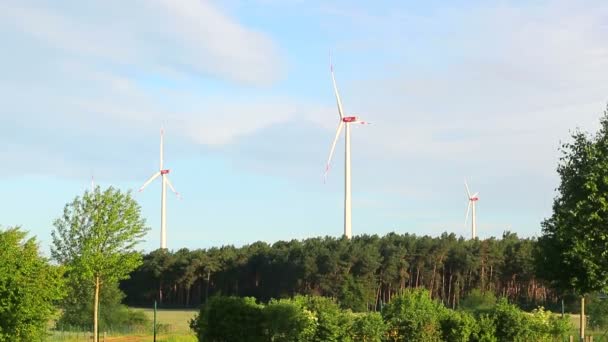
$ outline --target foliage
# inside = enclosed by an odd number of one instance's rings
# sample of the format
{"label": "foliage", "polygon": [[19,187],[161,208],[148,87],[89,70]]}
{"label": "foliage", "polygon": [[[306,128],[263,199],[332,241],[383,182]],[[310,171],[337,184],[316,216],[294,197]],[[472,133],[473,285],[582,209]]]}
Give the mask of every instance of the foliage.
{"label": "foliage", "polygon": [[317,327],[313,341],[318,342],[326,341],[331,342],[350,341],[350,330],[353,318],[350,312],[341,310],[335,301],[329,298],[314,296],[294,298],[297,302],[301,302],[304,307],[314,313],[317,320]]}
{"label": "foliage", "polygon": [[440,317],[445,309],[441,304],[431,299],[427,290],[412,289],[414,290],[406,290],[403,294],[396,297],[383,309],[382,315],[388,326],[388,334],[391,341],[412,341],[421,342],[440,341],[441,334],[440,329]]}
{"label": "foliage", "polygon": [[[145,221],[140,214],[140,208],[129,192],[125,193],[111,187],[103,191],[98,187],[91,192],[85,192],[82,198],[78,197],[66,205],[62,216],[54,222],[55,229],[52,233],[53,244],[51,250],[53,258],[68,268],[68,278],[72,296],[69,301],[90,301],[94,298],[94,308],[97,304],[97,296],[92,297],[89,295],[94,288],[96,294],[106,286],[110,286],[121,280],[129,277],[129,273],[141,264],[141,255],[135,251],[134,247],[146,233]],[[68,302],[64,308],[69,311],[69,305],[74,304]],[[86,307],[85,303],[81,304],[81,308]],[[94,313],[94,325],[97,317]],[[94,309],[88,312],[96,313]]]}
{"label": "foliage", "polygon": [[566,336],[571,327],[568,318],[557,317],[541,307],[536,309],[530,314],[523,312],[514,305],[510,304],[504,298],[499,300],[491,315],[496,326],[496,336],[498,340],[502,342],[513,341],[552,341]]}
{"label": "foliage", "polygon": [[62,274],[63,268],[50,265],[46,259],[40,256],[37,243],[34,239],[26,239],[26,233],[17,227],[0,230],[0,341],[30,341],[41,340],[45,332],[47,322],[55,314],[54,302],[62,298],[64,291]]}
{"label": "foliage", "polygon": [[500,342],[527,341],[532,332],[531,323],[526,314],[514,305],[508,303],[506,299],[502,298],[498,302],[491,314],[496,327],[496,336]]}
{"label": "foliage", "polygon": [[473,289],[460,303],[459,309],[460,308],[466,311],[473,312],[488,312],[495,306],[497,301],[496,297],[492,292],[488,291],[483,292],[478,289]]}
{"label": "foliage", "polygon": [[608,329],[608,300],[604,298],[601,298],[596,294],[593,295],[588,297],[587,313],[589,317],[589,324],[592,328],[601,329]]}
{"label": "foliage", "polygon": [[282,300],[271,300],[263,310],[263,315],[266,329],[265,333],[269,341],[274,342],[304,342],[313,341],[314,336],[317,328],[317,317],[302,305],[301,301],[284,299]]}
{"label": "foliage", "polygon": [[335,298],[340,307],[356,312],[379,311],[382,305],[407,288],[426,288],[433,299],[438,299],[448,307],[463,307],[463,299],[476,289],[487,296],[507,296],[511,302],[531,308],[541,305],[549,307],[559,299],[535,274],[533,252],[536,242],[532,239],[519,239],[516,234],[506,232],[501,239],[471,240],[449,234],[433,237],[391,233],[381,237],[370,235],[355,236],[351,240],[331,237],[276,242],[270,245],[261,241],[241,247],[227,246],[190,250],[184,248],[176,251],[156,250],[144,256],[142,266],[133,272],[130,279],[122,282],[121,287],[127,294],[126,303],[139,306],[148,305],[162,293],[162,306],[181,307],[198,306],[214,295],[252,296],[261,302],[298,295],[311,295]]}
{"label": "foliage", "polygon": [[263,328],[263,321],[262,306],[256,303],[255,299],[250,297],[221,297],[217,296],[210,299],[208,303],[203,306],[199,314],[193,318],[190,324],[191,328],[197,335],[199,341],[212,342],[235,341],[264,341]]}
{"label": "foliage", "polygon": [[606,196],[608,192],[608,112],[605,112],[598,132],[594,136],[578,130],[572,134],[572,141],[563,144],[560,149],[562,153],[557,170],[561,181],[558,189],[558,194],[554,201],[552,216],[542,223],[543,235],[539,240],[539,248],[536,254],[539,274],[552,281],[553,286],[564,292],[574,290],[579,296],[608,288],[608,232],[605,228],[608,224],[608,200]]}
{"label": "foliage", "polygon": [[369,312],[371,313],[360,314],[356,316],[353,323],[351,332],[353,341],[370,342],[381,342],[385,336],[387,328],[380,314],[376,312]]}
{"label": "foliage", "polygon": [[474,332],[471,336],[471,342],[497,342],[498,340],[496,336],[496,326],[494,320],[487,314],[480,314],[477,318],[477,327]]}
{"label": "foliage", "polygon": [[[149,326],[152,324],[143,312],[131,310],[121,303],[124,295],[120,290],[115,282],[102,287],[100,293],[99,326],[100,331],[110,330],[114,331],[119,330],[126,330],[140,327]],[[89,286],[83,286],[79,284],[71,284],[69,291],[70,295],[65,298],[61,303],[63,313],[55,325],[61,330],[69,330],[73,327],[78,329],[85,328],[89,330],[93,327],[93,317],[90,315],[93,310],[93,289]]]}
{"label": "foliage", "polygon": [[440,319],[441,331],[441,336],[444,341],[457,342],[468,342],[477,332],[479,328],[475,319],[472,315],[467,312],[463,311],[443,310],[443,314]]}

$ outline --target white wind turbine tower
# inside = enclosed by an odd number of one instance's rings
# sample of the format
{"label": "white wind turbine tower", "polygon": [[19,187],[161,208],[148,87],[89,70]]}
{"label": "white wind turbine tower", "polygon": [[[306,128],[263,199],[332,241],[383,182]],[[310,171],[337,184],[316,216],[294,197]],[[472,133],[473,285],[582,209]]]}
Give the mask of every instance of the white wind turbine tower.
{"label": "white wind turbine tower", "polygon": [[168,169],[164,169],[163,160],[163,143],[164,131],[161,127],[160,136],[160,167],[159,171],[154,174],[143,184],[139,190],[139,192],[143,191],[150,183],[160,176],[161,178],[161,184],[162,188],[161,193],[161,229],[160,248],[165,249],[167,248],[166,239],[166,189],[167,185],[175,193],[178,198],[180,197],[179,193],[175,190],[171,182],[168,177],[170,170]]}
{"label": "white wind turbine tower", "polygon": [[345,126],[345,186],[344,209],[344,234],[349,240],[352,236],[351,213],[351,172],[350,141],[350,124],[369,124],[366,122],[361,120],[356,116],[344,116],[343,108],[337,87],[334,75],[333,66],[330,55],[330,70],[337,103],[339,118],[339,124],[331,148],[326,166],[325,177],[326,178],[329,171],[331,160],[334,153],[335,147],[342,130]]}
{"label": "white wind turbine tower", "polygon": [[465,186],[467,194],[468,204],[467,210],[465,218],[465,228],[467,223],[469,215],[469,212],[471,212],[472,222],[471,230],[472,234],[472,239],[475,239],[477,235],[476,224],[476,204],[479,199],[478,195],[479,193],[477,192],[472,195],[470,191],[467,183],[465,179]]}

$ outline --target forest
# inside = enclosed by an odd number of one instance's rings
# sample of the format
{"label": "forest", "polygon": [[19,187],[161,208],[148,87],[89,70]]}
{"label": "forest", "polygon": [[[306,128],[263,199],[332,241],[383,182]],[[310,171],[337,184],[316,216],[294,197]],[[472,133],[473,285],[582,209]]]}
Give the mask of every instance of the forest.
{"label": "forest", "polygon": [[540,305],[553,307],[562,299],[537,275],[534,259],[536,239],[518,237],[515,233],[505,232],[500,239],[494,238],[469,240],[446,233],[438,237],[391,233],[381,237],[374,235],[355,236],[351,239],[328,237],[276,242],[271,245],[264,242],[258,242],[240,247],[226,246],[192,250],[182,249],[173,252],[159,249],[144,256],[142,265],[132,272],[129,279],[121,283],[128,305],[149,306],[156,299],[163,307],[196,307],[214,295],[251,296],[264,303],[273,298],[286,298],[298,295],[317,295],[334,298],[344,308],[359,312],[380,310],[391,298],[407,289],[426,289],[433,298],[452,308],[458,307],[460,301],[473,290],[489,291],[498,297],[505,297],[522,307],[531,309]]}

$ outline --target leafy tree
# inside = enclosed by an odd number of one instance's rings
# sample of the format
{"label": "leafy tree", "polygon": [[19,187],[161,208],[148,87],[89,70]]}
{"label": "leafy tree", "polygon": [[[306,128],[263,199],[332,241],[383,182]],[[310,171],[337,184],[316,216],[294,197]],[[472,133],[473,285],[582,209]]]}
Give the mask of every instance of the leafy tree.
{"label": "leafy tree", "polygon": [[581,337],[584,336],[584,295],[608,288],[608,232],[606,228],[608,221],[608,112],[604,112],[599,131],[594,136],[578,130],[572,134],[572,141],[563,144],[560,149],[562,153],[557,169],[561,181],[553,205],[553,215],[542,222],[543,234],[539,239],[537,254],[538,272],[546,279],[550,280],[553,286],[563,293],[573,291],[581,297]]}
{"label": "leafy tree", "polygon": [[115,283],[120,280],[128,277],[130,273],[141,264],[142,255],[134,250],[135,246],[145,234],[147,230],[144,219],[140,216],[140,208],[129,192],[123,193],[119,190],[111,187],[103,191],[98,187],[91,192],[86,191],[82,197],[77,197],[70,203],[66,204],[63,215],[53,223],[55,227],[52,233],[53,244],[51,250],[53,258],[69,268],[69,279],[72,284],[88,284],[94,291],[93,311],[94,339],[97,342],[98,328],[98,315],[99,295],[102,285]]}
{"label": "leafy tree", "polygon": [[0,230],[0,341],[34,341],[43,339],[48,321],[55,313],[54,302],[62,298],[64,294],[63,279],[63,269],[49,264],[47,260],[39,255],[38,245],[33,238],[26,240],[26,233],[17,227]]}

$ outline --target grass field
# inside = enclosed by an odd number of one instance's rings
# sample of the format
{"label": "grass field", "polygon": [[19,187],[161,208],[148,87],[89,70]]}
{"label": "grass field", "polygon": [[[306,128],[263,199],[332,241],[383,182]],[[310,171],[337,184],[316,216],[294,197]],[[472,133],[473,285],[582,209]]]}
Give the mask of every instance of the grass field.
{"label": "grass field", "polygon": [[[190,309],[163,309],[157,311],[157,324],[164,325],[163,329],[157,336],[157,342],[198,342],[189,327],[189,322],[196,314],[198,310]],[[153,336],[152,325],[149,332],[144,331],[127,335],[121,335],[107,334],[105,342],[144,342],[153,341]],[[53,332],[46,341],[53,342],[65,342],[92,341],[89,333],[79,332]],[[142,311],[153,321],[154,309],[133,308],[133,310]],[[103,341],[102,337],[99,341]]]}

